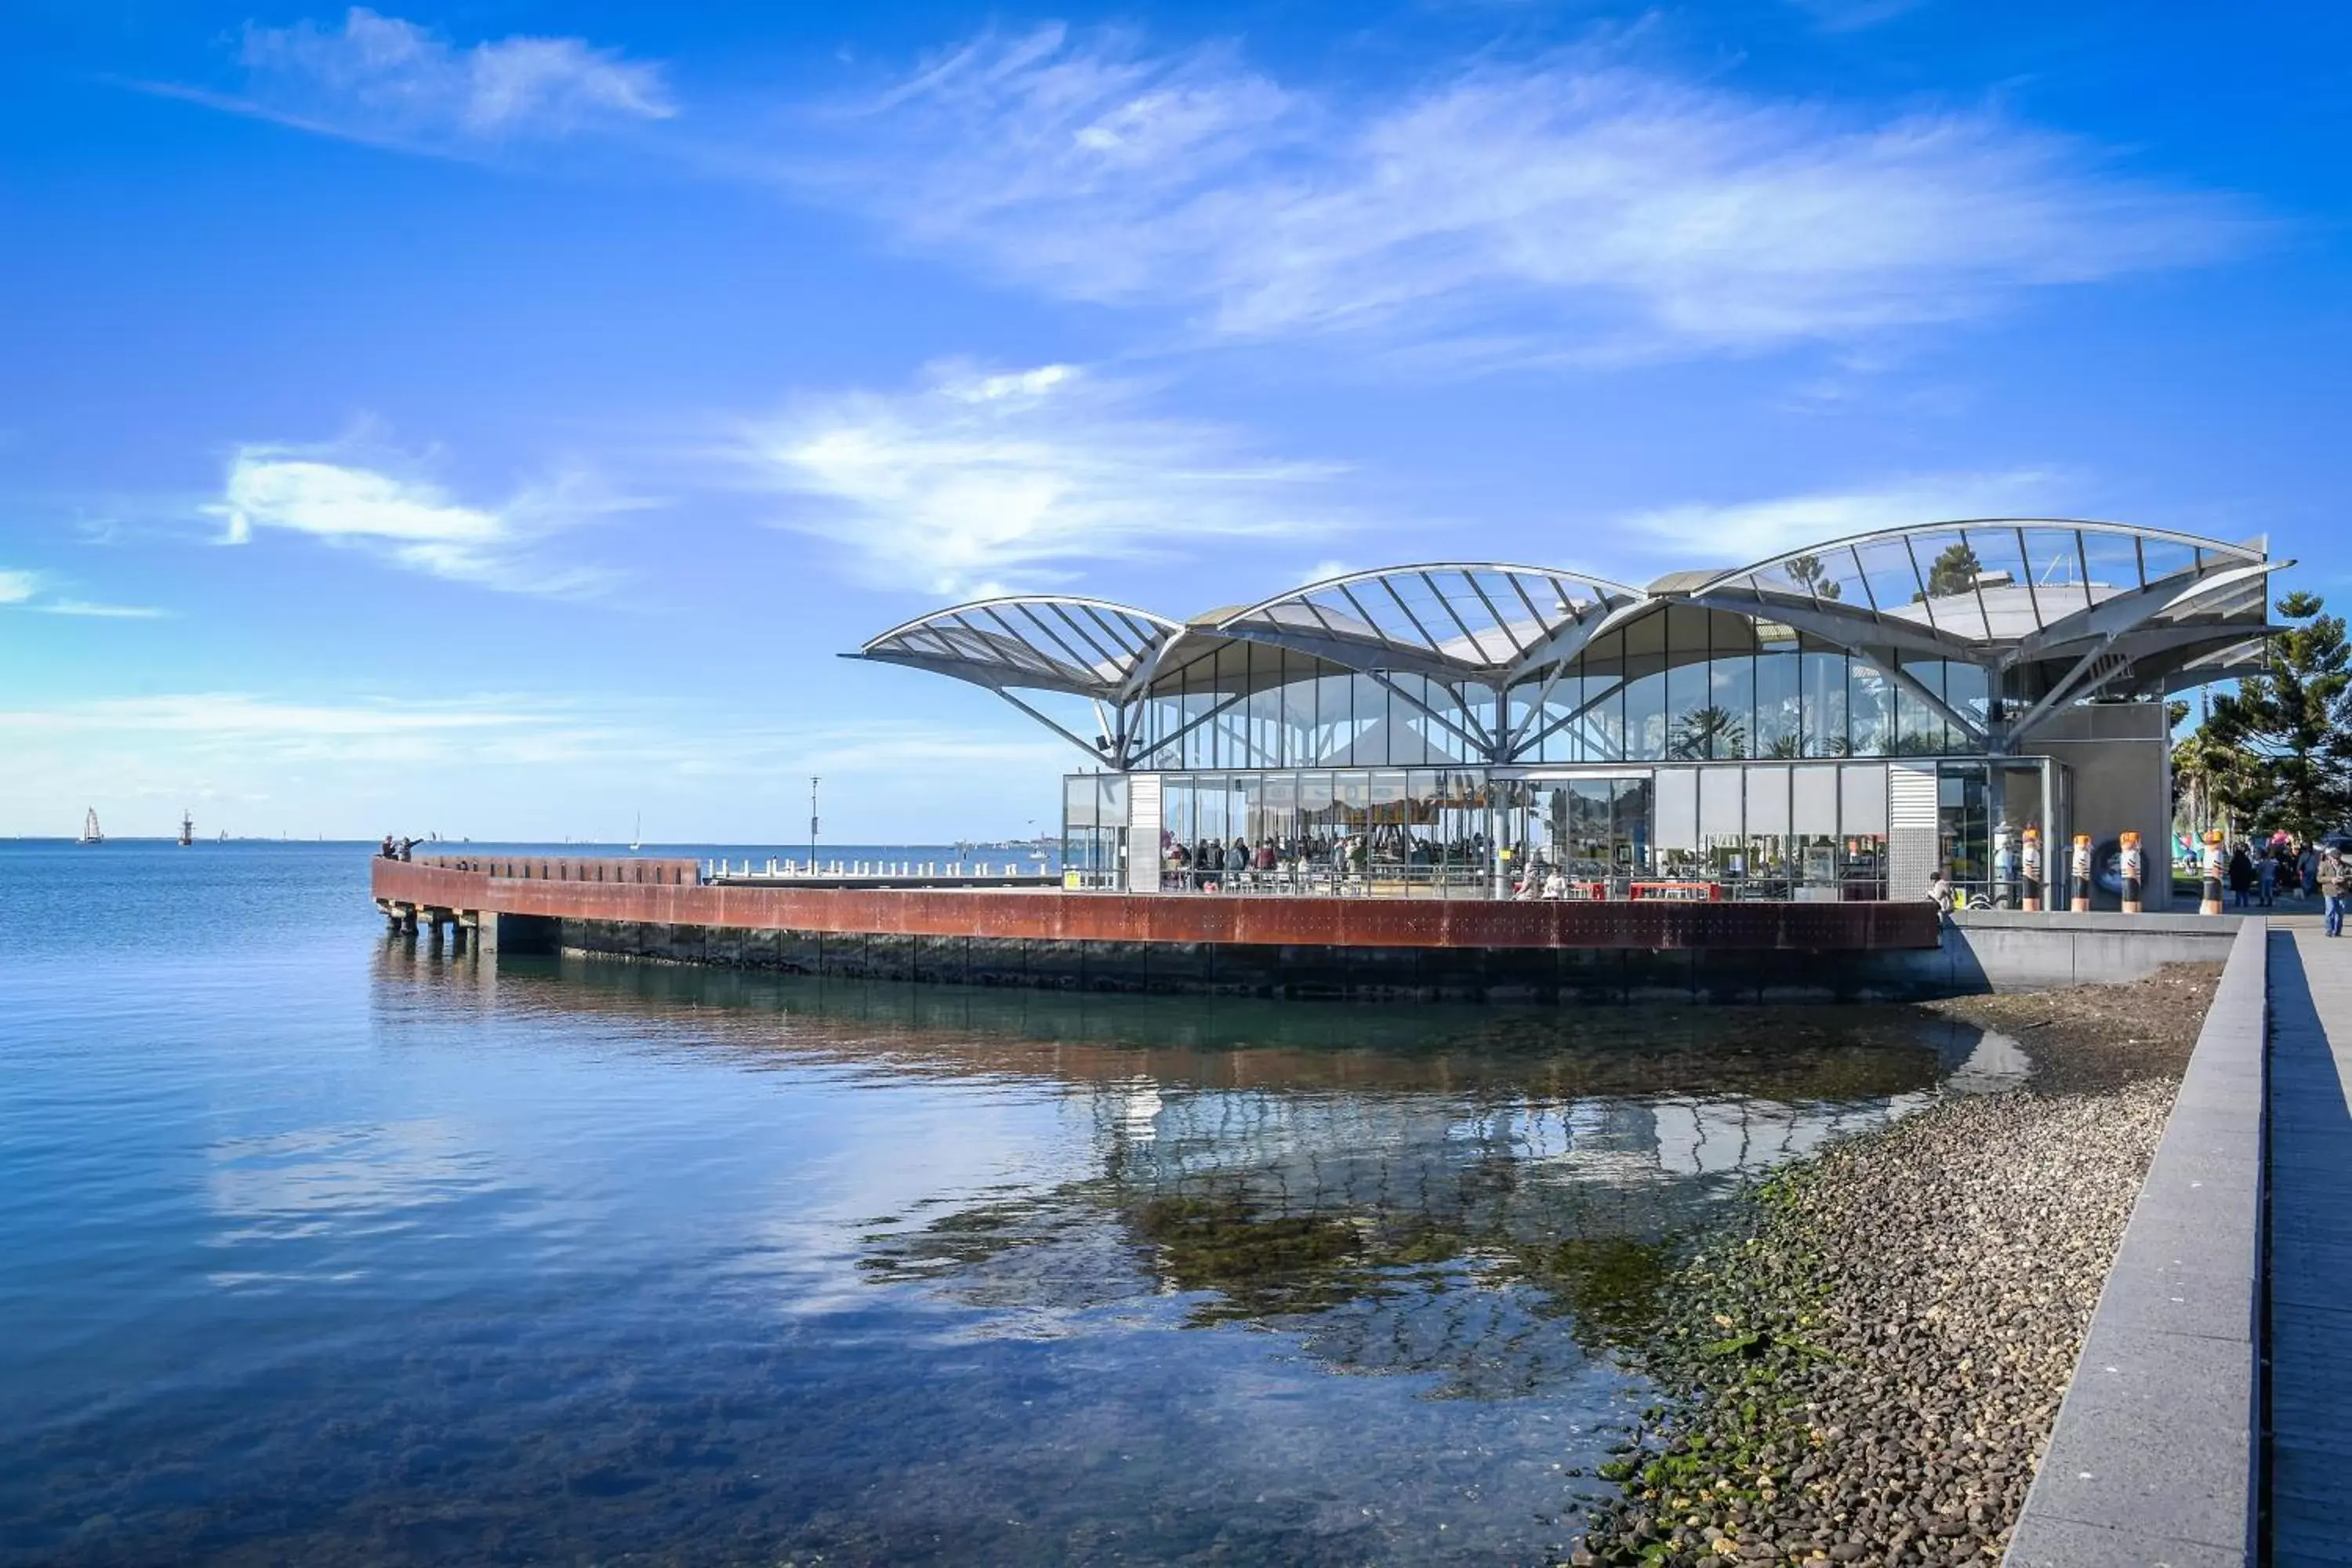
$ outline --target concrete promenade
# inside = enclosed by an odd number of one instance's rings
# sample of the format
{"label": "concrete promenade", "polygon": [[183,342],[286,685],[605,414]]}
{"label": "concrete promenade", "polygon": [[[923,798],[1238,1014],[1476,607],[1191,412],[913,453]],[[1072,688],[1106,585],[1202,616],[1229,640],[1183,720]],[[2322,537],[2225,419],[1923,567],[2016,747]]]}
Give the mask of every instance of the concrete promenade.
{"label": "concrete promenade", "polygon": [[2218,1568],[2252,1563],[2256,1543],[2262,1278],[2263,1138],[2268,931],[2262,920],[2242,921],[2168,1122],[2110,1270],[2065,1398],[2004,1561],[2012,1568]]}
{"label": "concrete promenade", "polygon": [[2272,1032],[2270,1081],[2267,1498],[2269,1506],[2269,1563],[2282,1568],[2308,1564],[2352,1564],[2352,937],[2333,942],[2298,921],[2298,928],[2270,934]]}
{"label": "concrete promenade", "polygon": [[2082,1568],[2352,1565],[2352,941],[2328,942],[2312,921],[2244,922],[2110,1274],[2006,1561],[2014,1568]]}

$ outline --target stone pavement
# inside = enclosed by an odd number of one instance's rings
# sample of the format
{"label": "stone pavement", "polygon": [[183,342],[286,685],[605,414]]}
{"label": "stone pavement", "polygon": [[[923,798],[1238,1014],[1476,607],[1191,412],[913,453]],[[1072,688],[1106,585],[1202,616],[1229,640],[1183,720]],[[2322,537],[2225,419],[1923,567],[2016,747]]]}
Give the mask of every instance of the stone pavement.
{"label": "stone pavement", "polygon": [[2352,937],[2329,942],[2315,921],[2296,921],[2270,935],[2269,1194],[2268,1561],[2278,1568],[2352,1563]]}

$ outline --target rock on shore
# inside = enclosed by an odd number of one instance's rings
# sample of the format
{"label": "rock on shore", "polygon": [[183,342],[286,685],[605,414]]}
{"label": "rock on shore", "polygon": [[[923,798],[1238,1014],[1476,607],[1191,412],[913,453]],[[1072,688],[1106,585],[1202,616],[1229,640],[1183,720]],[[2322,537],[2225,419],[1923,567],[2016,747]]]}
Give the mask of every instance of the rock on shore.
{"label": "rock on shore", "polygon": [[1776,1176],[1688,1262],[1669,1294],[1671,1316],[1642,1359],[1667,1397],[1634,1447],[1601,1472],[1622,1494],[1593,1515],[1574,1562],[1728,1567],[1748,1563],[1932,1564],[1997,1562],[2023,1500],[2113,1257],[2218,978],[2218,965],[2175,966],[2134,984],[1941,1003],[1937,1009],[2018,1037],[2037,1063],[2027,1089],[1952,1100]]}

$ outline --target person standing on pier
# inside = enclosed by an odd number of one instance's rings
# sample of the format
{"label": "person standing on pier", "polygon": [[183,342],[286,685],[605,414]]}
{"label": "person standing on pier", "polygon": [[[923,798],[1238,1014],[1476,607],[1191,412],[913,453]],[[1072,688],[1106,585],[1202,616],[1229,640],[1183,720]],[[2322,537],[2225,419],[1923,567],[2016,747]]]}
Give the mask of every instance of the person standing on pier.
{"label": "person standing on pier", "polygon": [[2345,918],[2347,887],[2352,885],[2352,872],[2348,872],[2337,849],[2332,845],[2326,849],[2316,872],[2318,888],[2325,900],[2325,931],[2328,938],[2341,936]]}

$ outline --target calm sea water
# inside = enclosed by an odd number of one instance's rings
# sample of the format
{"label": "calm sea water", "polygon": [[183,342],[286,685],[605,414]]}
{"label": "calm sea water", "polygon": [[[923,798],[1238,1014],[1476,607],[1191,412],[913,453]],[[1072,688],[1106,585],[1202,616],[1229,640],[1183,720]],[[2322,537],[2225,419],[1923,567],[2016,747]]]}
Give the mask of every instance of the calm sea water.
{"label": "calm sea water", "polygon": [[1842,1131],[1872,1126],[1951,1089],[2007,1082],[2021,1064],[2010,1043],[1897,1011],[1539,1011],[1106,998],[827,984],[583,961],[457,959],[386,944],[365,895],[366,851],[328,845],[0,845],[0,1551],[25,1562],[1537,1563],[1574,1533],[1566,1510],[1642,1393],[1612,1352],[1652,1310],[1670,1243],[1739,1183]]}

